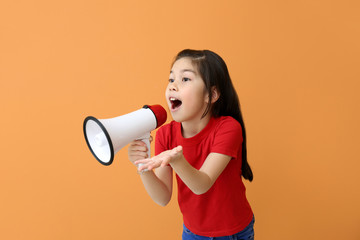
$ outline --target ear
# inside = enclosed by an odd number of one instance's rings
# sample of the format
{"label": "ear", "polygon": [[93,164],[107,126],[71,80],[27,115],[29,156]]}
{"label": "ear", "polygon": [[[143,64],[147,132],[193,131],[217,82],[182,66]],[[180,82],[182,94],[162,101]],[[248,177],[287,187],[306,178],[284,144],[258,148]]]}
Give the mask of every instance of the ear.
{"label": "ear", "polygon": [[220,95],[220,94],[218,90],[214,85],[211,89],[212,95],[211,103],[213,104],[214,103],[219,99]]}

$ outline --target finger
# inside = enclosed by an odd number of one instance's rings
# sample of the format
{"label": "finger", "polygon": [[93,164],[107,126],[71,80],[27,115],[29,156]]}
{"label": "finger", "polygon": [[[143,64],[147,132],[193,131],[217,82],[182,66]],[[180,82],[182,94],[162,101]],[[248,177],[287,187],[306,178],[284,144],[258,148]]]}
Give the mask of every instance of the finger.
{"label": "finger", "polygon": [[129,146],[129,151],[141,151],[146,152],[148,150],[146,146],[135,145],[130,147]]}
{"label": "finger", "polygon": [[131,142],[130,145],[131,146],[146,146],[146,143],[142,142],[144,141],[139,140],[135,140]]}
{"label": "finger", "polygon": [[151,163],[148,167],[147,169],[150,170],[160,167],[160,164],[162,163],[158,162],[153,162],[155,163]]}
{"label": "finger", "polygon": [[147,170],[147,166],[143,165],[138,165],[138,171],[141,172],[145,170],[146,168]]}
{"label": "finger", "polygon": [[138,171],[149,170],[153,169],[152,163],[142,163],[138,164],[135,165],[138,165]]}
{"label": "finger", "polygon": [[140,160],[142,160],[148,158],[147,154],[143,152],[141,152],[139,153],[129,154],[129,157],[133,159]]}
{"label": "finger", "polygon": [[169,161],[164,161],[161,163],[161,167],[165,167],[165,166],[169,165]]}
{"label": "finger", "polygon": [[178,154],[178,152],[174,149],[173,148],[169,154],[170,155],[168,156],[172,158],[177,156]]}
{"label": "finger", "polygon": [[143,166],[147,167],[147,169],[152,170],[150,169],[156,168],[160,166],[162,161],[158,158],[150,158],[146,159],[140,160],[135,163],[140,164]]}
{"label": "finger", "polygon": [[151,163],[151,159],[147,158],[139,160],[138,160],[133,163],[138,164],[140,164],[147,165]]}
{"label": "finger", "polygon": [[173,160],[172,156],[169,156],[167,157],[163,160],[164,166],[169,165],[171,161],[172,160]]}
{"label": "finger", "polygon": [[147,156],[147,151],[141,151],[137,150],[135,151],[130,151],[129,150],[128,155],[135,155],[139,154],[142,155],[146,154]]}
{"label": "finger", "polygon": [[179,146],[178,146],[174,148],[176,152],[181,152],[183,148],[182,147],[180,144]]}

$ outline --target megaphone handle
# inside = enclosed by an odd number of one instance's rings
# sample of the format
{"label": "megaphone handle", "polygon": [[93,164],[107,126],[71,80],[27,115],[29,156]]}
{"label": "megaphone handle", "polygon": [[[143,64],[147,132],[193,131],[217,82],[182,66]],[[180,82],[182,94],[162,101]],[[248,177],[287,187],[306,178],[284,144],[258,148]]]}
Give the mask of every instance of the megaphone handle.
{"label": "megaphone handle", "polygon": [[[150,145],[150,132],[147,133],[137,139],[142,141],[147,145],[148,153],[148,158],[152,157],[151,156]],[[142,171],[146,171],[148,170],[144,170]],[[138,165],[141,166],[141,164]]]}

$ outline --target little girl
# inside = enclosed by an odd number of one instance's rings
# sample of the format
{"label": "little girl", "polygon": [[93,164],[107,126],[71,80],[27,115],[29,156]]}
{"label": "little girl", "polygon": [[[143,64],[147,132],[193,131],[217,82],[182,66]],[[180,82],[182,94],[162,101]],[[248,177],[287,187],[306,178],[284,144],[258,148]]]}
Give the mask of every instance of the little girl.
{"label": "little girl", "polygon": [[158,130],[155,141],[155,156],[148,159],[146,144],[141,141],[135,141],[130,144],[128,152],[130,161],[136,165],[141,164],[138,169],[145,188],[152,199],[161,206],[165,206],[170,201],[172,193],[173,171],[175,171],[178,188],[178,201],[184,222],[182,239],[254,239],[254,216],[245,194],[245,187],[242,180],[242,176],[251,182],[253,178],[252,171],[247,161],[246,140],[245,129],[237,94],[231,81],[226,64],[220,56],[209,50],[200,51],[187,49],[180,52],[176,57],[171,69],[169,81],[165,94],[173,121]]}

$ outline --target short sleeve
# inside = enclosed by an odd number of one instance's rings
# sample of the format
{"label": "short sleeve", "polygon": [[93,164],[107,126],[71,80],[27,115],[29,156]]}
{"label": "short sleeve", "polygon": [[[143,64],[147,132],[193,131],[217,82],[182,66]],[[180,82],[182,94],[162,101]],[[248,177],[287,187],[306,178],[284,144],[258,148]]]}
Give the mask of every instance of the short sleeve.
{"label": "short sleeve", "polygon": [[165,134],[164,127],[160,127],[156,133],[155,142],[155,155],[157,155],[166,150],[165,139]]}
{"label": "short sleeve", "polygon": [[213,144],[211,148],[211,152],[218,153],[230,156],[234,158],[238,158],[238,154],[241,149],[243,139],[242,134],[242,129],[240,123],[234,119],[229,117],[221,121],[217,127],[214,138]]}

